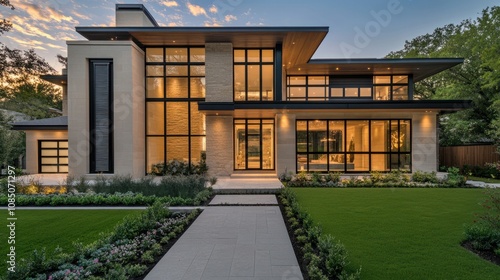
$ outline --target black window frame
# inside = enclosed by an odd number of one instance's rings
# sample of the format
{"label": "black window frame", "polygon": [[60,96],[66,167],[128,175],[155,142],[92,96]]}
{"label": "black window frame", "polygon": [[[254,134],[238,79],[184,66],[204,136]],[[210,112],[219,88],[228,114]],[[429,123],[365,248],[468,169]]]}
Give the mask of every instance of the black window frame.
{"label": "black window frame", "polygon": [[[373,87],[372,92],[373,100],[378,101],[402,101],[400,100],[395,100],[394,97],[394,87],[401,86],[406,86],[407,88],[407,99],[402,99],[405,100],[411,100],[411,89],[410,84],[412,80],[411,75],[405,74],[389,74],[387,75],[373,75]],[[375,87],[379,87],[377,86],[388,86],[389,88],[390,99],[386,100],[377,100],[375,94]],[[383,76],[390,77],[390,82],[388,83],[375,83],[376,76],[377,77],[385,77]],[[396,76],[406,76],[407,78],[407,82],[405,83],[395,83],[394,81],[394,77]]]}
{"label": "black window frame", "polygon": [[[276,60],[276,50],[273,48],[234,48],[233,51],[233,102],[273,102],[276,98],[276,77],[275,77],[277,65],[275,64]],[[260,84],[259,86],[260,90],[259,100],[248,100],[248,66],[259,66]],[[235,72],[235,65],[241,65],[245,66],[245,74],[244,72],[245,80],[245,100],[236,100],[236,94],[234,82]],[[273,67],[273,79],[272,77],[273,85],[273,92],[270,96],[270,99],[263,100],[263,90],[262,86],[263,81],[262,76],[262,65],[269,65]],[[259,62],[248,62],[248,50],[259,50]],[[271,50],[273,53],[273,62],[262,62],[262,50]],[[244,49],[245,55],[245,62],[236,62],[234,58],[235,51]]]}
{"label": "black window frame", "polygon": [[[375,170],[378,172],[390,172],[393,170],[400,170],[411,173],[413,168],[412,155],[412,144],[413,125],[411,119],[404,118],[396,119],[387,118],[383,119],[296,119],[295,124],[295,170],[297,174],[302,171],[309,172],[313,172],[326,173],[331,172],[354,173],[372,172],[372,155],[388,155],[388,171],[381,171]],[[343,152],[333,152],[329,150],[329,145],[327,145],[327,151],[319,152],[309,152],[309,123],[315,121],[326,121],[326,130],[328,139],[329,141],[330,121],[343,121],[343,129],[345,135],[347,129],[347,121],[368,121],[368,151],[356,152],[348,151],[347,147],[347,136],[343,135]],[[410,126],[409,130],[410,132],[409,151],[401,151],[401,147],[398,147],[398,152],[389,151],[379,152],[372,151],[372,139],[371,135],[372,125],[372,121],[389,121],[390,126],[394,120],[398,122],[398,137],[401,132],[401,121],[408,121]],[[368,170],[364,171],[354,170],[349,171],[347,167],[347,155],[354,154],[368,155]],[[309,155],[316,155],[327,155],[326,171],[310,171],[309,164]],[[298,134],[298,122],[301,122],[306,120],[306,152],[299,151]],[[330,165],[329,161],[330,155],[343,155],[344,159],[344,171],[334,170],[330,170]],[[400,160],[402,155],[408,155],[410,158],[409,169],[404,169],[400,168],[401,162]],[[306,168],[300,171],[298,161],[299,155],[307,155]],[[392,169],[392,156],[397,154],[397,169]]]}
{"label": "black window frame", "polygon": [[[69,153],[68,143],[68,139],[38,139],[38,173],[43,174],[66,174],[69,172],[61,172],[60,169],[61,166],[65,166],[68,170],[68,163],[64,164],[60,162],[60,158],[64,158],[68,159],[68,155],[63,156],[59,154],[61,150],[65,150]],[[42,156],[42,150],[57,150],[57,156]],[[43,158],[57,158],[57,164],[43,164],[42,161]],[[57,172],[43,172],[43,166],[57,166]],[[53,143],[57,143],[57,148],[43,148],[41,143],[48,143],[46,142]],[[61,147],[60,142],[66,142],[66,147]]]}
{"label": "black window frame", "polygon": [[[275,119],[271,118],[233,118],[233,162],[233,171],[244,171],[253,170],[272,171],[276,170],[276,123]],[[248,130],[249,120],[259,121],[260,131],[260,160],[261,168],[248,168],[248,159],[245,155],[245,169],[238,169],[236,165],[237,165],[236,160],[234,160],[236,153],[236,135],[234,135],[235,129],[237,124],[242,124],[236,121],[245,121],[245,151],[248,151]],[[273,167],[272,169],[266,168],[262,168],[263,158],[263,152],[262,129],[264,120],[268,121],[272,121],[273,129],[273,154],[272,159]]]}

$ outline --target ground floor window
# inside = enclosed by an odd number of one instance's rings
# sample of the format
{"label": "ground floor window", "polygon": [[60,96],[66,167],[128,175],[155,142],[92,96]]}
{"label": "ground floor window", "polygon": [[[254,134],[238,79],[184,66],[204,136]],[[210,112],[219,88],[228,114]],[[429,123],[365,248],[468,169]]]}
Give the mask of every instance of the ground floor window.
{"label": "ground floor window", "polygon": [[235,149],[234,154],[235,170],[274,170],[274,119],[234,119],[234,133]]}
{"label": "ground floor window", "polygon": [[411,171],[411,120],[296,120],[296,153],[297,157],[296,166],[297,172],[303,171],[312,172],[360,172],[402,170]]}
{"label": "ground floor window", "polygon": [[68,173],[68,140],[38,140],[39,168],[39,173]]}

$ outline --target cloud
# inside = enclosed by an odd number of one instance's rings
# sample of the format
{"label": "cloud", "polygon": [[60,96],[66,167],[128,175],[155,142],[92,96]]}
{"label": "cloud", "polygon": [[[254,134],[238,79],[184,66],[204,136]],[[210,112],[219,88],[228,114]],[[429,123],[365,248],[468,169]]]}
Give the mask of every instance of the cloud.
{"label": "cloud", "polygon": [[76,17],[81,19],[90,20],[91,18],[89,16],[81,14],[76,11],[73,11],[72,14]]}
{"label": "cloud", "polygon": [[214,14],[218,12],[218,10],[216,6],[214,5],[212,5],[209,9],[210,12]]}
{"label": "cloud", "polygon": [[177,7],[180,5],[175,1],[164,1],[160,3],[167,7]]}
{"label": "cloud", "polygon": [[211,26],[222,26],[216,21],[205,21],[204,24],[204,26],[208,27]]}
{"label": "cloud", "polygon": [[194,16],[204,15],[207,16],[207,14],[204,8],[198,5],[191,4],[189,1],[187,4],[187,7],[190,13]]}
{"label": "cloud", "polygon": [[[56,39],[53,35],[46,32],[40,28],[33,24],[27,20],[18,16],[13,16],[8,19],[12,22],[13,26],[13,29],[21,33],[22,34],[34,37],[41,37],[46,38],[52,40],[56,40]],[[40,24],[41,27],[45,29],[50,29],[44,24]]]}
{"label": "cloud", "polygon": [[168,26],[173,27],[176,26],[180,26],[175,22],[171,22],[166,25]]}
{"label": "cloud", "polygon": [[49,43],[47,43],[46,46],[56,49],[58,49],[62,51],[66,51],[66,47],[64,47],[62,46]]}
{"label": "cloud", "polygon": [[45,22],[52,22],[54,21],[59,23],[64,22],[68,22],[74,24],[80,23],[71,16],[67,16],[49,6],[40,6],[36,4],[32,3],[28,3],[16,1],[11,1],[18,11],[19,10],[26,12],[33,20],[37,20]]}
{"label": "cloud", "polygon": [[237,20],[237,17],[233,15],[226,15],[224,18],[226,22],[229,22]]}
{"label": "cloud", "polygon": [[10,36],[5,36],[5,37],[10,39],[15,42],[23,46],[30,48],[38,49],[42,50],[46,50],[47,49],[41,46],[45,44],[41,41],[35,40],[23,40],[23,39]]}

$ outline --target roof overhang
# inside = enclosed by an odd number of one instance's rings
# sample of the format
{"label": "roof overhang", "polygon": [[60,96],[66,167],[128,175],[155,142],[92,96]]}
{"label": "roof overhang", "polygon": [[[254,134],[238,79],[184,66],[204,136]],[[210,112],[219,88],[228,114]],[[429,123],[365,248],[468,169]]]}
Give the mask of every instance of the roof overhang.
{"label": "roof overhang", "polygon": [[12,123],[12,129],[15,130],[24,130],[22,131],[31,130],[68,130],[68,120],[67,116],[62,116],[60,117],[51,118],[32,120],[28,121],[24,121]]}
{"label": "roof overhang", "polygon": [[67,84],[67,75],[41,75],[40,78],[53,84],[61,86],[66,86]]}
{"label": "roof overhang", "polygon": [[433,75],[462,63],[465,61],[461,58],[423,58],[401,59],[387,59],[312,59],[307,63],[295,66],[287,70],[287,75],[388,75],[392,74],[405,75],[403,74],[413,75],[414,83]]}
{"label": "roof overhang", "polygon": [[165,45],[174,46],[201,46],[207,43],[228,42],[232,43],[234,48],[273,48],[278,44],[282,44],[283,48],[283,62],[286,68],[299,64],[304,64],[308,62],[327,34],[329,29],[328,27],[319,27],[315,26],[307,27],[282,27],[261,26],[257,27],[76,27],[77,32],[89,40],[132,40],[142,46],[161,46]]}
{"label": "roof overhang", "polygon": [[198,107],[201,112],[207,115],[236,115],[239,113],[252,111],[261,115],[281,113],[285,111],[289,113],[298,112],[324,112],[381,111],[397,111],[406,112],[411,111],[420,112],[432,111],[438,113],[448,113],[463,110],[472,107],[472,101],[468,100],[411,100],[407,101],[363,101],[353,102],[346,101],[324,102],[302,102],[288,101],[266,102],[247,102],[243,103],[233,102],[199,102]]}

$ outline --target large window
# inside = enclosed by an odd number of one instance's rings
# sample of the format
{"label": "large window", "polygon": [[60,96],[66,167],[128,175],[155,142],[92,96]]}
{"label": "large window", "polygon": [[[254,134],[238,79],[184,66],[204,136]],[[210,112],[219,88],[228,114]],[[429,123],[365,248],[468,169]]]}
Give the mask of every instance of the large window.
{"label": "large window", "polygon": [[303,171],[314,172],[329,172],[333,171],[346,172],[360,172],[379,171],[402,170],[411,171],[411,120],[296,120],[296,140],[297,172]]}
{"label": "large window", "polygon": [[198,101],[205,101],[205,49],[201,47],[168,47],[164,48],[146,48],[146,133],[147,173],[151,172],[152,166],[156,164],[176,160],[194,164],[199,163],[205,150],[205,116],[198,111]]}
{"label": "large window", "polygon": [[374,100],[408,100],[409,80],[407,75],[395,75],[389,76],[373,76],[374,92]]}
{"label": "large window", "polygon": [[274,98],[274,49],[234,49],[234,101],[272,101]]}
{"label": "large window", "polygon": [[287,76],[287,99],[291,101],[305,101],[303,100],[317,101],[328,100],[328,92],[329,76]]}
{"label": "large window", "polygon": [[39,140],[38,143],[39,165],[39,173],[68,173],[68,140]]}

